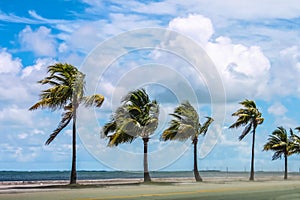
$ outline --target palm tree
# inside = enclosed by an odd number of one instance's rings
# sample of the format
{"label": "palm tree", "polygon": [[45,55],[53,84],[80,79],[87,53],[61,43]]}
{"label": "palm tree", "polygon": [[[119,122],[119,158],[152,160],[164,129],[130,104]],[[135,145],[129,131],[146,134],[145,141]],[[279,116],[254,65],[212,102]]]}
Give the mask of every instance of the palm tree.
{"label": "palm tree", "polygon": [[148,144],[150,137],[154,132],[158,126],[159,106],[156,100],[151,101],[148,95],[144,89],[139,89],[134,91],[129,92],[121,102],[121,106],[116,110],[112,117],[112,120],[105,125],[102,130],[101,134],[109,138],[108,146],[116,146],[122,143],[130,143],[137,138],[140,137],[142,138],[144,147],[144,157],[143,161],[144,167],[144,182],[150,182],[151,179],[148,168]]}
{"label": "palm tree", "polygon": [[197,150],[198,136],[202,134],[205,135],[210,125],[213,121],[213,119],[209,117],[206,117],[207,119],[205,123],[202,126],[199,121],[199,116],[197,112],[191,104],[187,101],[182,103],[177,107],[175,109],[173,114],[169,114],[175,118],[170,122],[170,126],[164,131],[161,137],[163,141],[172,140],[177,140],[184,141],[190,138],[194,147],[194,174],[196,181],[202,181],[201,177],[198,170],[197,159]]}
{"label": "palm tree", "polygon": [[246,126],[245,127],[242,133],[239,137],[240,142],[248,133],[252,132],[252,144],[251,165],[250,179],[248,179],[252,181],[254,180],[254,156],[255,138],[255,134],[257,126],[263,123],[264,119],[261,113],[256,106],[255,102],[247,99],[239,103],[244,107],[237,110],[234,114],[233,112],[232,116],[236,116],[239,118],[228,128],[238,128],[242,126]]}
{"label": "palm tree", "polygon": [[40,100],[35,104],[28,110],[35,110],[39,108],[43,109],[48,108],[53,111],[60,109],[64,109],[64,113],[62,114],[62,118],[58,126],[49,137],[45,144],[49,145],[64,128],[73,120],[73,124],[72,126],[73,130],[72,137],[72,166],[70,180],[70,184],[75,184],[77,179],[76,170],[76,127],[77,109],[81,103],[85,106],[89,107],[91,106],[100,107],[104,101],[104,97],[102,95],[96,94],[89,96],[84,96],[85,75],[81,72],[75,67],[69,64],[57,63],[48,67],[48,76],[37,82],[43,85],[48,85],[51,87],[42,91],[40,95]]}
{"label": "palm tree", "polygon": [[[295,154],[300,154],[300,137],[297,135],[293,133],[291,133],[290,137],[291,143],[292,141],[291,150],[291,154],[297,153]],[[298,128],[294,128],[299,132],[300,132],[300,127],[296,127]]]}
{"label": "palm tree", "polygon": [[[284,127],[279,127],[274,131],[273,130],[272,135],[269,136],[268,141],[264,146],[263,150],[266,151],[270,150],[275,151],[275,152],[272,157],[272,160],[277,160],[275,159],[281,158],[282,155],[284,155],[285,163],[285,168],[284,179],[287,179],[288,173],[287,164],[288,166],[287,159],[287,158],[290,154],[291,156],[291,144],[292,144],[288,137],[286,129],[282,128]],[[291,128],[290,130],[290,134],[293,135],[293,132]]]}

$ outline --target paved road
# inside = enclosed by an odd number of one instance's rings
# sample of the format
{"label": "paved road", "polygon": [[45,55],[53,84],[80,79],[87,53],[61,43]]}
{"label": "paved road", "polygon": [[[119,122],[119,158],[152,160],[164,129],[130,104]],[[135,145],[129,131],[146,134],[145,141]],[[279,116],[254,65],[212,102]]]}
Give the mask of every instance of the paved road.
{"label": "paved road", "polygon": [[239,182],[217,183],[182,183],[173,185],[155,184],[129,185],[92,188],[74,189],[44,189],[0,190],[0,200],[8,200],[12,199],[16,200],[23,199],[34,200],[41,199],[46,200],[50,199],[61,200],[100,200],[117,199],[121,200],[134,199],[167,199],[193,199],[210,200],[214,199],[247,200],[273,199],[282,200],[300,200],[300,181],[292,181],[277,181],[255,182]]}

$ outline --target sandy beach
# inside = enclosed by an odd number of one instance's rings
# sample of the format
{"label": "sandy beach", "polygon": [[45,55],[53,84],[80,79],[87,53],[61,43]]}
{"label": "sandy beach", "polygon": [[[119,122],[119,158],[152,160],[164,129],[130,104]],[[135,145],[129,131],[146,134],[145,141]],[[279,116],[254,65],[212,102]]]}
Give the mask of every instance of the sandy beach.
{"label": "sandy beach", "polygon": [[59,199],[63,200],[68,199],[80,200],[113,199],[201,199],[280,199],[300,199],[300,181],[299,177],[290,177],[290,180],[285,181],[280,177],[265,178],[261,177],[256,179],[256,181],[251,182],[244,178],[235,177],[226,179],[216,178],[209,178],[201,183],[196,183],[193,178],[166,178],[162,179],[154,178],[152,183],[142,183],[142,179],[120,179],[98,180],[84,180],[78,181],[79,184],[75,186],[68,186],[68,181],[45,181],[23,182],[0,182],[0,199],[10,200],[11,199],[29,199],[33,200],[38,199]]}

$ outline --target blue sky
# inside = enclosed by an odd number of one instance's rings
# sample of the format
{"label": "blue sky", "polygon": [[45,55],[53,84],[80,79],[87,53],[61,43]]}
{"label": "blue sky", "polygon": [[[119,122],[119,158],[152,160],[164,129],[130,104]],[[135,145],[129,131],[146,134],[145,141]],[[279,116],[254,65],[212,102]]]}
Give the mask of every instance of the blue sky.
{"label": "blue sky", "polygon": [[[228,126],[236,119],[230,116],[239,107],[238,102],[246,98],[255,100],[266,121],[257,129],[256,152],[256,170],[283,170],[283,160],[271,161],[272,152],[262,152],[262,148],[269,135],[277,127],[294,128],[300,125],[300,116],[299,112],[300,92],[300,4],[295,0],[229,1],[206,0],[176,1],[119,1],[77,0],[15,1],[2,0],[0,4],[0,128],[1,132],[0,149],[0,170],[69,170],[71,162],[71,127],[67,127],[49,146],[43,145],[51,131],[55,129],[60,119],[60,112],[51,112],[45,109],[29,113],[28,108],[38,100],[38,94],[44,88],[35,83],[46,75],[46,67],[56,62],[67,62],[81,68],[87,75],[87,80],[97,80],[95,88],[87,88],[88,93],[92,90],[105,96],[106,100],[102,108],[96,111],[83,112],[80,124],[88,124],[86,119],[95,118],[97,122],[97,127],[88,126],[87,130],[94,135],[79,133],[81,138],[78,142],[78,169],[87,170],[137,170],[142,169],[142,145],[139,140],[113,149],[106,147],[106,141],[97,137],[102,125],[110,119],[111,112],[118,104],[121,97],[131,88],[146,87],[151,97],[159,100],[161,109],[161,123],[150,143],[150,170],[192,170],[192,151],[190,141],[183,143],[164,143],[159,140],[159,135],[166,126],[170,119],[168,115],[181,100],[186,99],[193,101],[202,117],[215,113],[217,117],[224,119],[224,123],[215,125],[205,138],[200,138],[199,159],[199,169],[243,170],[250,167],[251,137],[247,136],[242,142],[237,140],[242,129],[228,130]],[[202,75],[197,74],[191,63],[175,52],[183,52],[167,45],[176,44],[189,50],[191,60],[199,56],[186,42],[188,37],[209,56],[213,67],[202,68]],[[144,34],[135,39],[133,34],[135,30],[144,30],[159,28],[176,31],[178,37],[171,43],[162,40],[148,40]],[[298,171],[300,166],[299,155],[289,157],[289,171]],[[221,81],[212,85],[204,74],[212,72],[212,68],[216,70]],[[124,48],[130,46],[136,51],[118,51],[121,49],[104,49],[106,43]],[[100,66],[107,60],[114,61],[107,65],[103,73],[99,75]],[[226,93],[226,100],[218,101],[218,94]],[[225,91],[212,89],[221,82]],[[108,53],[106,57],[96,52],[103,50]],[[131,40],[122,40],[121,34],[128,36]],[[226,113],[218,113],[221,109],[226,107]],[[136,47],[147,47],[150,41],[150,50]],[[178,36],[184,36],[183,43]],[[212,106],[213,101],[219,102]],[[117,58],[112,55],[122,55]],[[137,44],[141,41],[146,43]]]}

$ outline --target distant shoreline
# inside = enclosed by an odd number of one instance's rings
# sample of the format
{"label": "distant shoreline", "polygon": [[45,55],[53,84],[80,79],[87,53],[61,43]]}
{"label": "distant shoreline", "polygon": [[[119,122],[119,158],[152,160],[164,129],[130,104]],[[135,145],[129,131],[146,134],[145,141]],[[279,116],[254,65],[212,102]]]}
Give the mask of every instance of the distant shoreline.
{"label": "distant shoreline", "polygon": [[[69,183],[69,179],[70,171],[50,171],[20,172],[9,171],[11,172],[0,172],[0,192],[10,192],[8,191],[21,192],[39,189],[56,189],[68,187]],[[78,178],[77,183],[82,187],[100,187],[120,185],[134,185],[143,183],[143,172],[102,171],[78,171]],[[207,170],[203,171],[199,171],[205,183],[221,184],[225,183],[242,182],[249,182],[249,172],[228,172],[212,170]],[[151,172],[152,182],[162,184],[185,183],[195,183],[194,175],[192,171],[171,171],[159,172]],[[283,172],[261,172],[257,171],[255,175],[255,181],[258,182],[279,181],[283,181]],[[289,172],[289,181],[300,181],[300,173],[296,172]],[[14,176],[16,177],[9,177]]]}
{"label": "distant shoreline", "polygon": [[[110,179],[93,179],[77,180],[77,183],[83,185],[117,185],[139,183],[143,183],[143,178],[112,178]],[[0,190],[3,189],[3,186],[27,186],[29,185],[34,187],[36,186],[59,185],[69,185],[69,180],[35,180],[33,181],[0,181]],[[215,183],[238,182],[245,182],[249,181],[248,177],[243,176],[227,177],[206,177],[202,176],[204,183]],[[163,183],[191,183],[195,182],[194,177],[167,177],[165,178],[152,178],[152,182]],[[262,182],[269,181],[283,181],[283,173],[282,175],[266,176],[256,176],[255,181],[259,182],[264,181]],[[287,181],[297,180],[298,182],[300,179],[300,174],[295,176],[290,175]]]}
{"label": "distant shoreline", "polygon": [[[28,172],[24,171],[0,171],[0,184],[9,183],[9,182],[18,184],[22,184],[40,182],[68,182],[70,175],[70,171],[32,171]],[[138,180],[143,178],[143,172],[131,171],[124,172],[122,171],[78,171],[77,175],[78,181],[95,181],[99,180],[101,181],[118,180],[116,179],[125,180]],[[220,180],[232,180],[236,179],[241,180],[247,180],[249,176],[249,172],[234,172],[230,171],[226,172],[217,170],[201,170],[200,174],[204,180],[211,180],[215,179]],[[194,175],[192,171],[154,171],[150,173],[151,177],[155,179],[194,179]],[[283,172],[267,172],[257,171],[254,176],[259,179],[279,179],[283,177]],[[289,177],[300,179],[300,172],[289,172]]]}

